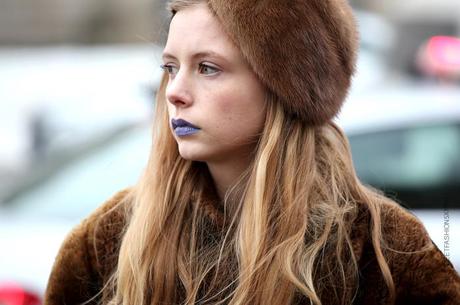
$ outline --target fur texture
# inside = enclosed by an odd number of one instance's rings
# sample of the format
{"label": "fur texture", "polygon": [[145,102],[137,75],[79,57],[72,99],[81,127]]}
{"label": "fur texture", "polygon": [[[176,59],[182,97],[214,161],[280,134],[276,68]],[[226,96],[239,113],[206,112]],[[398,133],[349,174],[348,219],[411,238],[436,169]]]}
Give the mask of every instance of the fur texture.
{"label": "fur texture", "polygon": [[321,124],[333,118],[338,112],[346,96],[355,67],[358,38],[355,21],[350,7],[346,0],[212,0],[208,0],[209,6],[221,22],[226,31],[240,49],[243,55],[264,84],[281,99],[287,112],[313,125]]}
{"label": "fur texture", "polygon": [[[130,191],[126,190],[115,195],[71,232],[58,253],[49,281],[45,297],[44,305],[74,305],[81,304],[97,294],[109,277],[116,265],[119,245],[126,221],[125,212],[128,203],[124,200]],[[451,264],[436,246],[431,241],[425,229],[418,219],[396,204],[386,205],[383,209],[384,236],[389,247],[397,251],[413,252],[428,247],[428,251],[405,254],[390,250],[385,252],[397,288],[396,305],[422,304],[427,305],[451,305],[460,304],[460,277]],[[385,285],[374,256],[369,237],[369,217],[363,212],[356,222],[351,236],[354,250],[358,260],[360,271],[360,283],[359,292],[354,304],[361,305],[389,304]],[[211,222],[220,227],[218,214],[221,213],[210,203],[205,208]],[[307,300],[299,298],[296,305],[310,304]],[[87,304],[96,304],[100,297],[97,297]],[[324,305],[333,305],[326,301]]]}

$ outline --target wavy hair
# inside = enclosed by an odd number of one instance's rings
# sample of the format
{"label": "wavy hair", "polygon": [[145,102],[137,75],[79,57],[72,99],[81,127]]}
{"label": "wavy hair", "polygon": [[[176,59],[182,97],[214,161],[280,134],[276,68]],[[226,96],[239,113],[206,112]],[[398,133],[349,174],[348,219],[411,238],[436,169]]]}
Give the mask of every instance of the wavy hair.
{"label": "wavy hair", "polygon": [[[212,200],[213,183],[205,163],[184,160],[179,154],[176,142],[169,129],[165,92],[168,75],[164,74],[157,97],[152,149],[145,173],[133,191],[134,199],[120,249],[117,267],[110,282],[113,292],[109,297],[109,304],[126,305],[197,304],[262,305],[268,304],[279,305],[291,304],[303,298],[316,305],[327,304],[351,304],[359,288],[358,265],[354,252],[352,240],[353,225],[361,213],[367,215],[371,226],[369,237],[384,280],[387,285],[390,298],[394,299],[395,289],[390,271],[383,253],[380,204],[391,200],[360,182],[354,170],[348,141],[342,130],[332,122],[314,127],[288,116],[273,94],[267,93],[267,107],[264,128],[258,139],[252,163],[229,193],[237,193],[239,200],[231,205],[225,199],[220,203]],[[172,1],[172,8],[176,11],[200,1],[176,1]],[[211,204],[223,211],[213,218],[208,211]]]}

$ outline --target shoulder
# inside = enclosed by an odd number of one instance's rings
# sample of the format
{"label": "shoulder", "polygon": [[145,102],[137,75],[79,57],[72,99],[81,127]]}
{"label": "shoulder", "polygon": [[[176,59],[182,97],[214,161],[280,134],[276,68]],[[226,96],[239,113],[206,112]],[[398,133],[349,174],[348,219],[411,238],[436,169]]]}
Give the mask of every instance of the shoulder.
{"label": "shoulder", "polygon": [[[380,230],[380,245],[387,261],[391,268],[391,264],[400,264],[404,261],[401,259],[411,257],[408,255],[404,256],[403,253],[411,253],[435,247],[430,238],[422,222],[412,213],[395,202],[386,198],[385,200],[378,203],[375,212],[371,214],[371,208],[365,205],[360,207],[359,216],[353,223],[352,238],[354,245],[360,245],[361,250],[356,253],[359,258],[362,254],[364,260],[372,260],[375,254],[372,240],[374,224]],[[374,216],[376,211],[379,216]]]}
{"label": "shoulder", "polygon": [[381,204],[382,238],[382,249],[394,281],[397,292],[397,296],[401,304],[408,303],[443,304],[451,304],[460,297],[460,277],[450,262],[432,241],[423,223],[412,213],[395,202],[389,201]]}
{"label": "shoulder", "polygon": [[[61,246],[54,263],[45,294],[45,304],[75,304],[85,302],[96,294],[102,287],[103,283],[107,280],[116,264],[118,250],[130,203],[132,189],[126,189],[117,193],[105,202],[86,218],[69,233]],[[77,291],[74,287],[80,287]]]}
{"label": "shoulder", "polygon": [[[437,261],[441,264],[450,264],[432,241],[423,223],[413,213],[393,201],[389,200],[380,204],[381,228],[381,246],[390,268],[393,274],[396,278],[406,276],[409,267],[414,268],[422,267],[425,269],[432,264],[435,257],[439,258]],[[413,274],[413,270],[410,270],[411,274]]]}
{"label": "shoulder", "polygon": [[84,239],[87,245],[89,258],[89,262],[97,271],[102,278],[108,277],[116,264],[119,247],[132,203],[133,189],[124,189],[113,196],[105,202],[91,214],[87,218],[82,221],[81,225],[74,230]]}
{"label": "shoulder", "polygon": [[[427,232],[424,226],[418,218],[409,211],[390,199],[386,198],[377,204],[375,212],[380,216],[375,218],[379,221],[375,224],[381,229],[381,242],[383,250],[388,250],[388,258],[391,259],[394,252],[389,250],[396,250],[397,252],[406,251],[415,251],[430,245],[431,241]],[[367,257],[373,256],[372,234],[372,230],[375,220],[370,206],[366,205],[359,205],[357,215],[353,222],[351,232],[351,239],[354,252],[359,260],[363,255]]]}
{"label": "shoulder", "polygon": [[382,233],[384,240],[389,247],[394,247],[403,251],[416,251],[431,246],[432,242],[424,225],[413,213],[393,201],[388,201],[381,204],[381,211]]}

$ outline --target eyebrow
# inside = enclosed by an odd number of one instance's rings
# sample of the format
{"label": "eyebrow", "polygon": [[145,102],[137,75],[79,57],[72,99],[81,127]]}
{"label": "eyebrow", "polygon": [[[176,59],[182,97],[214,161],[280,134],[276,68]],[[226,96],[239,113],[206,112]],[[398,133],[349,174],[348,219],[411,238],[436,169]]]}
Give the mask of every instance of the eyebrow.
{"label": "eyebrow", "polygon": [[[192,57],[194,60],[205,57],[210,57],[222,60],[227,62],[228,60],[218,53],[211,51],[201,51],[203,52],[198,52],[193,54]],[[166,52],[163,52],[162,58],[165,59],[177,59],[175,56],[170,53]]]}

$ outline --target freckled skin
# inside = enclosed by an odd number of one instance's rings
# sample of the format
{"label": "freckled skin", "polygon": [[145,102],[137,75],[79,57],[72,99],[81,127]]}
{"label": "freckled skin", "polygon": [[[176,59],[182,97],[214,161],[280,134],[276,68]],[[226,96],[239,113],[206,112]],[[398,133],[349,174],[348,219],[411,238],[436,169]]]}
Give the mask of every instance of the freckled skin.
{"label": "freckled skin", "polygon": [[[208,162],[234,162],[240,160],[247,160],[248,153],[254,149],[257,136],[262,130],[266,112],[265,89],[260,81],[243,58],[238,48],[234,45],[205,5],[197,5],[181,10],[173,17],[164,54],[172,54],[174,58],[164,58],[164,65],[172,65],[177,69],[171,74],[166,90],[166,96],[168,104],[168,111],[170,118],[181,118],[201,128],[196,134],[181,137],[175,135],[181,156],[186,159]],[[204,73],[199,69],[200,62],[209,65],[218,70],[211,70],[212,73]],[[213,52],[219,54],[219,57],[207,56],[196,58],[192,56],[200,52]]]}

